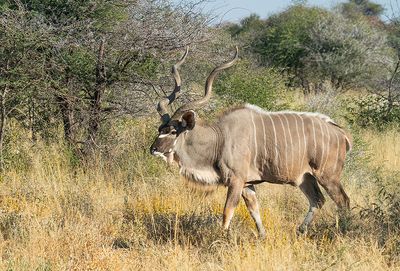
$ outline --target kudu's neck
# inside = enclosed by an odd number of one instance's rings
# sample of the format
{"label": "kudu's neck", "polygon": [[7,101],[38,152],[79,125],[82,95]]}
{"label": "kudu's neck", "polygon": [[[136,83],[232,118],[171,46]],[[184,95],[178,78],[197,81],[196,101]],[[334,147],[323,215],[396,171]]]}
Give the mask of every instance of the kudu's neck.
{"label": "kudu's neck", "polygon": [[216,125],[210,125],[200,122],[193,128],[193,129],[180,136],[176,142],[175,151],[179,158],[181,165],[186,167],[203,166],[207,166],[214,165],[219,158],[220,150],[222,147],[222,134],[220,128]]}

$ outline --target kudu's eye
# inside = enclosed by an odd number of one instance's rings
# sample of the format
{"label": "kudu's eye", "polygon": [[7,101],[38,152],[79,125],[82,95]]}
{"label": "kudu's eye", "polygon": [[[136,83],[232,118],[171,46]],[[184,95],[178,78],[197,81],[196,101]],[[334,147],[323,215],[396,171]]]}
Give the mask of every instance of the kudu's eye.
{"label": "kudu's eye", "polygon": [[170,133],[170,129],[169,128],[165,128],[161,130],[160,133],[161,134],[163,135],[168,134]]}
{"label": "kudu's eye", "polygon": [[177,134],[177,131],[176,130],[172,130],[170,133],[170,134],[175,135]]}

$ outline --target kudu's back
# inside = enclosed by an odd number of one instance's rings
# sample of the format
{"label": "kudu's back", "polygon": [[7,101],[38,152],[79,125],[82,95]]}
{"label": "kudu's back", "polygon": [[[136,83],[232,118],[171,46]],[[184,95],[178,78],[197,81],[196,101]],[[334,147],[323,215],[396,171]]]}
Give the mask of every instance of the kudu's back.
{"label": "kudu's back", "polygon": [[222,159],[226,160],[230,168],[245,168],[247,181],[256,181],[261,180],[276,183],[286,183],[300,185],[302,176],[306,173],[310,173],[318,178],[333,179],[339,178],[342,171],[346,154],[351,145],[351,141],[343,129],[338,126],[332,119],[324,115],[316,113],[292,112],[287,111],[277,112],[268,112],[252,105],[247,105],[242,108],[238,108],[220,118],[219,124],[224,135],[224,146]]}

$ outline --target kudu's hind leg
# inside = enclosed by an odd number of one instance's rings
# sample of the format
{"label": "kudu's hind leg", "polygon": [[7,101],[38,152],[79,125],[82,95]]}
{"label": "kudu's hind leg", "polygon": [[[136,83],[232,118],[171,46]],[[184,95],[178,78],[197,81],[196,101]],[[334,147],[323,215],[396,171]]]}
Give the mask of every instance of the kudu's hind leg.
{"label": "kudu's hind leg", "polygon": [[339,180],[335,180],[324,178],[322,175],[322,177],[318,179],[318,181],[324,188],[333,201],[336,203],[337,207],[341,210],[349,210],[350,208],[350,200],[346,193],[345,192]]}
{"label": "kudu's hind leg", "polygon": [[339,219],[336,226],[340,228],[341,231],[346,231],[348,226],[350,210],[350,200],[343,188],[339,180],[330,178],[331,179],[323,178],[323,177],[318,179],[318,181],[324,188],[333,201],[335,202],[338,208]]}
{"label": "kudu's hind leg", "polygon": [[315,177],[307,173],[303,175],[302,181],[299,187],[306,196],[309,201],[309,210],[307,214],[299,228],[299,232],[302,233],[306,232],[309,225],[312,221],[314,217],[315,213],[317,209],[322,207],[325,201],[325,199],[318,185]]}
{"label": "kudu's hind leg", "polygon": [[266,234],[265,228],[264,227],[262,223],[261,216],[260,216],[258,200],[257,199],[254,185],[250,185],[248,186],[243,188],[242,195],[248,210],[256,224],[258,232],[260,238],[264,238]]}

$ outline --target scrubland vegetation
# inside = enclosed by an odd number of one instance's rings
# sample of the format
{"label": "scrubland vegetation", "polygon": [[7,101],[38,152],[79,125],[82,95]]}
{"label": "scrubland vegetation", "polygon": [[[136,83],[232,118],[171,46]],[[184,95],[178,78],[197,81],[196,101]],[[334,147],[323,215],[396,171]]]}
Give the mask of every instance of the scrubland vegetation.
{"label": "scrubland vegetation", "polygon": [[337,224],[336,210],[332,201],[328,200],[307,236],[296,236],[296,229],[308,207],[307,201],[298,189],[288,186],[264,184],[258,186],[263,221],[267,229],[266,240],[257,240],[256,228],[243,203],[237,208],[230,233],[226,234],[219,226],[226,190],[222,187],[212,194],[208,195],[191,190],[179,176],[176,169],[166,168],[159,160],[148,155],[147,147],[153,131],[155,118],[141,123],[131,123],[120,132],[124,139],[115,148],[115,157],[111,162],[103,157],[94,158],[86,164],[74,164],[69,151],[61,144],[37,144],[33,147],[29,142],[15,147],[16,152],[29,154],[25,165],[18,164],[4,172],[1,184],[1,269],[22,270],[143,270],[218,270],[222,269],[289,270],[316,269],[351,270],[395,270],[399,268],[399,224],[398,171],[399,132],[391,129],[384,132],[361,131],[357,137],[356,144],[348,159],[343,182],[352,202],[351,216],[345,224]]}
{"label": "scrubland vegetation", "polygon": [[[399,28],[396,10],[391,10],[391,21],[381,22],[382,7],[370,1],[348,1],[332,10],[310,7],[303,3],[293,4],[284,11],[264,20],[253,14],[238,24],[210,25],[211,16],[203,13],[200,2],[184,2],[174,6],[168,1],[6,1],[0,2],[0,161],[0,270],[400,270],[400,127]],[[216,79],[212,104],[199,113],[203,119],[212,120],[232,105],[250,102],[269,110],[285,109],[322,112],[332,117],[353,135],[354,147],[348,155],[342,182],[351,200],[351,213],[343,220],[339,220],[334,203],[329,198],[306,235],[298,236],[296,230],[308,208],[308,202],[297,187],[267,184],[257,185],[257,191],[267,235],[264,241],[257,239],[256,229],[243,201],[237,209],[229,232],[224,232],[219,225],[227,188],[219,187],[214,193],[204,193],[191,188],[178,174],[176,168],[166,166],[160,159],[150,156],[149,149],[159,123],[154,106],[161,97],[173,89],[168,70],[186,45],[190,45],[191,52],[182,69],[183,89],[180,103],[199,97],[209,69],[229,58],[234,44],[238,44],[241,61]]]}

